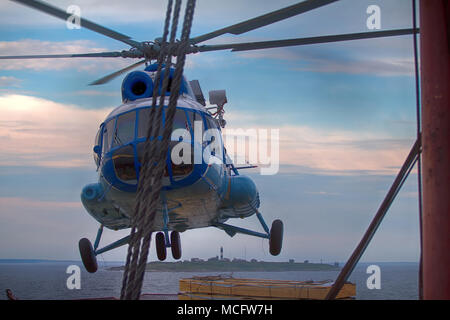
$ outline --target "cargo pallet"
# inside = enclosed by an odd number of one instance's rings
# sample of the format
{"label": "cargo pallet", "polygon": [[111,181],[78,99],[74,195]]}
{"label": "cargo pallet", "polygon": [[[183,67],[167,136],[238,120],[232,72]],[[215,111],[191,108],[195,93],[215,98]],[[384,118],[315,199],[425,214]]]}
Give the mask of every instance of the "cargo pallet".
{"label": "cargo pallet", "polygon": [[[217,276],[208,276],[206,277],[197,277],[180,279],[179,284],[179,293],[178,298],[181,300],[206,300],[211,299],[215,300],[226,299],[246,299],[250,300],[257,299],[274,299],[279,300],[283,299],[306,300],[323,300],[331,288],[333,284],[332,280],[316,281],[266,280],[268,279],[247,279]],[[338,299],[354,299],[356,295],[356,285],[352,283],[346,282],[336,297]]]}

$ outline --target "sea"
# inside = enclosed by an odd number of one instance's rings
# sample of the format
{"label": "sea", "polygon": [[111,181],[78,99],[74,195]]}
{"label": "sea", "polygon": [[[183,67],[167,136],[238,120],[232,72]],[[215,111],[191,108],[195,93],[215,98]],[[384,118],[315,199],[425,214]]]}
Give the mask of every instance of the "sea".
{"label": "sea", "polygon": [[[19,261],[0,261],[0,299],[6,299],[5,289],[11,289],[17,298],[25,300],[56,300],[79,299],[106,297],[119,297],[121,288],[123,271],[114,271],[108,269],[112,267],[124,264],[119,262],[99,262],[99,270],[93,274],[86,272],[83,267],[81,262],[73,261]],[[418,275],[419,267],[418,263],[406,262],[375,262],[373,263],[360,263],[355,268],[348,281],[356,284],[356,300],[413,300],[418,299]],[[297,280],[301,281],[310,280],[316,281],[325,280],[333,280],[337,278],[339,271],[291,271],[287,272],[146,272],[142,293],[173,294],[178,293],[178,285],[179,279],[197,276],[206,276],[219,275],[238,278],[254,278],[284,280]],[[74,265],[79,266],[81,271],[79,285],[79,289],[70,285],[73,273],[69,267]],[[373,265],[379,266],[379,288],[368,286],[368,282],[373,284],[373,268],[367,268]]]}

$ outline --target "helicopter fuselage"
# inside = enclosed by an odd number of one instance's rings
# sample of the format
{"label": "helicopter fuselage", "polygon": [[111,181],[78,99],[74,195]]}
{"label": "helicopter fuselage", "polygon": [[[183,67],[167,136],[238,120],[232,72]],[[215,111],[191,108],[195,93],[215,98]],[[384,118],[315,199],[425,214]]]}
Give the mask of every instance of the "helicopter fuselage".
{"label": "helicopter fuselage", "polygon": [[[165,224],[169,230],[183,231],[190,229],[219,225],[230,218],[243,218],[253,215],[259,207],[259,195],[255,185],[249,177],[238,174],[221,143],[222,152],[212,153],[216,158],[221,154],[219,161],[206,162],[204,157],[191,163],[174,164],[170,152],[181,141],[172,137],[166,162],[161,199],[153,225],[154,231],[163,230]],[[81,199],[85,208],[101,225],[114,230],[129,228],[135,208],[137,186],[143,156],[152,98],[145,98],[125,103],[113,110],[100,126],[94,149],[94,157],[99,171],[99,182],[83,187]],[[191,146],[192,150],[199,147],[203,153],[209,141],[198,142],[198,132],[194,132],[194,123],[202,125],[205,130],[212,129],[221,130],[216,120],[208,113],[206,108],[188,94],[184,94],[179,97],[172,131],[182,129],[187,130],[189,138],[184,138],[182,142]],[[150,138],[161,139],[162,130],[158,136]],[[162,214],[165,210],[169,213],[166,217]],[[167,97],[164,105],[168,104]]]}

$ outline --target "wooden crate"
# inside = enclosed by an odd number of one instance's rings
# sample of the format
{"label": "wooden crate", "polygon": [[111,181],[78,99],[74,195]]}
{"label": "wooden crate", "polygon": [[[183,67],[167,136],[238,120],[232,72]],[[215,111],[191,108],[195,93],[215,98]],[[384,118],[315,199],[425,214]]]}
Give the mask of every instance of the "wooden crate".
{"label": "wooden crate", "polygon": [[[180,279],[179,284],[180,298],[197,298],[207,296],[234,298],[285,299],[309,299],[320,300],[325,298],[333,283],[329,280],[316,282],[312,281],[299,281],[277,280],[228,278],[218,277],[194,277],[190,278]],[[347,299],[356,296],[356,285],[351,283],[346,283],[337,296],[337,299]]]}

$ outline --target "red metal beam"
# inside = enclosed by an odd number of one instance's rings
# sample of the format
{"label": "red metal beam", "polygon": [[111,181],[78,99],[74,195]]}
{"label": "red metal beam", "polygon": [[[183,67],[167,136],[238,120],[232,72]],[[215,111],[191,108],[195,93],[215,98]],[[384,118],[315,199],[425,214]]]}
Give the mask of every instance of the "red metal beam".
{"label": "red metal beam", "polygon": [[450,33],[450,4],[448,0],[421,0],[420,5],[420,40],[421,62],[422,127],[423,165],[423,223],[422,227],[423,243],[423,299],[450,299],[450,139]]}

